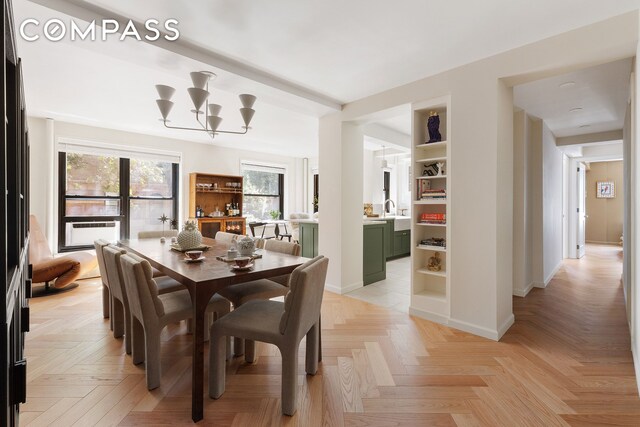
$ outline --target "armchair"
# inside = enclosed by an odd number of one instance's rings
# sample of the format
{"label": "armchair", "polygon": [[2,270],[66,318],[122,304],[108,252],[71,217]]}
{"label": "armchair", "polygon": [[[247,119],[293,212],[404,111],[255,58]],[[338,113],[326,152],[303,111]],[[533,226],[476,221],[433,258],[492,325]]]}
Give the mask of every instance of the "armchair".
{"label": "armchair", "polygon": [[58,292],[72,289],[78,286],[74,281],[82,275],[94,269],[97,265],[97,261],[96,256],[86,252],[79,252],[56,258],[54,258],[51,252],[47,241],[34,215],[30,215],[30,232],[29,261],[33,267],[33,283],[45,283],[44,288],[32,290],[32,296],[36,297]]}

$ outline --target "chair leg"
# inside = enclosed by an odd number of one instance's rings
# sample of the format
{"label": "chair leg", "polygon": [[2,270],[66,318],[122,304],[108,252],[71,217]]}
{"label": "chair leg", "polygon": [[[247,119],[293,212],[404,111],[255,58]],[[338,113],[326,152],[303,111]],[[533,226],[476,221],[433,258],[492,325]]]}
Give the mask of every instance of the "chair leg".
{"label": "chair leg", "polygon": [[227,352],[225,348],[229,337],[221,336],[213,330],[210,337],[209,371],[209,396],[212,398],[217,399],[225,392],[225,372],[226,368],[225,363],[225,356]]}
{"label": "chair leg", "polygon": [[245,350],[245,362],[250,364],[255,363],[256,359],[255,350],[256,345],[255,341],[251,340],[244,340]]}
{"label": "chair leg", "polygon": [[145,362],[147,387],[150,391],[160,386],[161,372],[161,368],[160,351],[161,347],[160,342],[160,331],[154,331],[151,333],[145,332]]}
{"label": "chair leg", "polygon": [[281,392],[282,410],[283,414],[292,416],[296,413],[297,381],[298,347],[299,342],[297,342],[289,348],[284,348],[280,349],[282,357],[282,387]]}
{"label": "chair leg", "polygon": [[131,333],[132,345],[131,347],[132,351],[132,361],[134,365],[144,362],[145,358],[145,344],[144,329],[141,323],[136,317],[132,316],[131,319],[131,323],[132,335]]}
{"label": "chair leg", "polygon": [[305,363],[306,373],[310,375],[315,375],[317,371],[318,367],[318,358],[319,344],[318,340],[319,336],[319,326],[316,322],[306,334],[306,348]]}
{"label": "chair leg", "polygon": [[103,316],[106,320],[106,318],[110,318],[110,293],[109,288],[105,285],[103,283],[102,290],[102,294],[103,312]]}
{"label": "chair leg", "polygon": [[238,357],[239,356],[243,355],[245,352],[244,344],[244,340],[241,338],[234,337],[234,343],[233,347],[234,356]]}
{"label": "chair leg", "polygon": [[128,306],[124,305],[124,321],[125,335],[124,339],[125,343],[125,352],[130,355],[132,352],[132,323],[131,314]]}
{"label": "chair leg", "polygon": [[232,343],[232,339],[231,336],[227,336],[226,339],[226,360],[228,361],[232,359],[233,357]]}
{"label": "chair leg", "polygon": [[112,300],[112,309],[111,318],[113,322],[113,334],[114,338],[120,338],[125,334],[124,307],[121,301],[114,298]]}

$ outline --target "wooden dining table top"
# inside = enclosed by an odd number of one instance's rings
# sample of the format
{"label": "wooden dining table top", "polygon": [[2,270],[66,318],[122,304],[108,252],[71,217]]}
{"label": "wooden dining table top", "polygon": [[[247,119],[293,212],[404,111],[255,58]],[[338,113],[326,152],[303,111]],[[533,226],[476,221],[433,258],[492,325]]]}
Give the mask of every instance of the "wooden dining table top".
{"label": "wooden dining table top", "polygon": [[203,238],[202,244],[209,246],[209,249],[203,252],[204,260],[197,262],[187,262],[185,253],[173,250],[169,242],[161,243],[159,239],[121,240],[120,245],[127,248],[150,262],[152,266],[187,286],[215,282],[224,282],[228,285],[291,273],[291,267],[301,265],[309,259],[305,258],[261,249],[256,251],[263,256],[253,260],[253,269],[246,271],[231,270],[232,263],[217,260],[216,257],[226,255],[230,245],[208,238]]}

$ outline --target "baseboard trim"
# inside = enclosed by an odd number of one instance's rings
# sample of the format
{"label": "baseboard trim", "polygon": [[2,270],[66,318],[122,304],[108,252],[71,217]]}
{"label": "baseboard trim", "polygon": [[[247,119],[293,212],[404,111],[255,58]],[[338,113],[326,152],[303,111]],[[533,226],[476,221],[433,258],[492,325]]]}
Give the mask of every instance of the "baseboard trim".
{"label": "baseboard trim", "polygon": [[514,289],[513,291],[513,295],[515,296],[522,297],[526,297],[527,295],[531,290],[534,286],[534,282],[532,282],[528,284],[525,289]]}
{"label": "baseboard trim", "polygon": [[563,261],[561,259],[549,275],[545,279],[545,287],[547,286],[563,265]]}
{"label": "baseboard trim", "polygon": [[515,317],[513,313],[512,312],[498,329],[498,340],[502,339],[501,338],[509,329],[515,322]]}
{"label": "baseboard trim", "polygon": [[447,326],[449,325],[449,318],[445,316],[429,312],[414,308],[415,307],[409,307],[409,314],[415,316]]}
{"label": "baseboard trim", "polygon": [[361,281],[342,287],[337,286],[330,284],[325,284],[325,290],[333,293],[342,295],[363,287],[364,285],[362,281]]}
{"label": "baseboard trim", "polygon": [[456,329],[489,339],[496,341],[498,341],[501,336],[498,330],[494,330],[484,327],[473,324],[463,321],[455,319],[450,319],[448,326],[452,327]]}

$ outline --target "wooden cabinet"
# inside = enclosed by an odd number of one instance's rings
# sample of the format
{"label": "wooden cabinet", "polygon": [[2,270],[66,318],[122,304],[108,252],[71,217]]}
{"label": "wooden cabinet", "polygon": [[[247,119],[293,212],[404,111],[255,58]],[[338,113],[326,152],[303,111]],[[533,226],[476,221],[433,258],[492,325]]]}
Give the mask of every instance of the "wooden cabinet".
{"label": "wooden cabinet", "polygon": [[363,284],[366,285],[382,280],[386,278],[386,236],[388,233],[388,225],[382,222],[374,224],[365,224],[363,230]]}
{"label": "wooden cabinet", "polygon": [[394,258],[394,219],[382,219],[385,221],[384,228],[385,232],[384,251],[386,259]]}
{"label": "wooden cabinet", "polygon": [[410,255],[411,249],[411,238],[409,230],[405,230],[401,231],[394,231],[394,240],[393,244],[394,248],[393,255],[395,257],[401,257]]}
{"label": "wooden cabinet", "polygon": [[299,225],[299,240],[301,247],[301,254],[303,257],[312,258],[318,255],[318,223],[307,223],[301,222]]}
{"label": "wooden cabinet", "polygon": [[[197,219],[199,228],[203,236],[214,238],[217,231],[221,231],[239,234],[246,234],[246,219],[242,216],[243,202],[243,176],[222,175],[199,173],[190,173],[189,219]],[[228,208],[237,206],[237,214],[231,216]],[[199,217],[197,212],[202,212],[203,216]]]}

